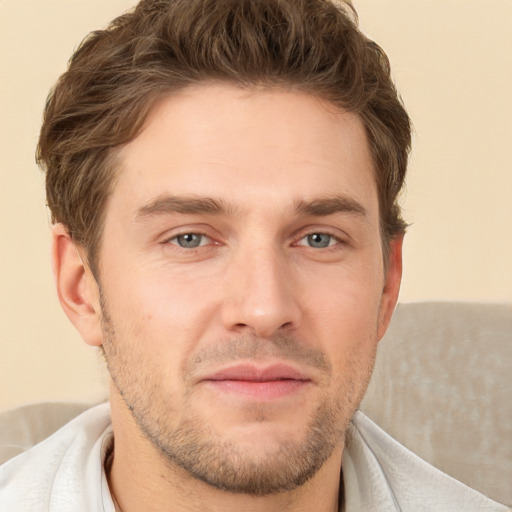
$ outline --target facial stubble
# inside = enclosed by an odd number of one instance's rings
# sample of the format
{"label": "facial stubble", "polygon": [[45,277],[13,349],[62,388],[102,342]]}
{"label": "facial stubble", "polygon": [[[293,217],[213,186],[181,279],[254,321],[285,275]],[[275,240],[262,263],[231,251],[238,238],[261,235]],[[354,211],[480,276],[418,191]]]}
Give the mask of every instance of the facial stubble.
{"label": "facial stubble", "polygon": [[[124,345],[118,337],[103,296],[101,295],[104,352],[112,379],[142,434],[156,449],[173,473],[178,467],[192,477],[217,489],[254,496],[264,496],[293,490],[301,486],[313,477],[331,455],[335,447],[343,443],[345,432],[355,411],[365,392],[373,366],[375,352],[369,358],[352,355],[350,375],[334,376],[330,365],[321,351],[308,348],[291,336],[276,336],[268,341],[245,337],[225,341],[198,354],[182,368],[186,372],[193,372],[194,365],[221,360],[232,362],[244,358],[271,356],[307,363],[324,371],[327,380],[336,392],[326,393],[310,415],[302,438],[297,440],[283,435],[276,450],[268,451],[263,444],[255,456],[228,437],[216,432],[205,416],[190,409],[183,412],[178,423],[173,420],[173,393],[167,393],[147,353],[140,344],[133,346]],[[252,409],[254,421],[262,424],[269,421],[265,406]]]}

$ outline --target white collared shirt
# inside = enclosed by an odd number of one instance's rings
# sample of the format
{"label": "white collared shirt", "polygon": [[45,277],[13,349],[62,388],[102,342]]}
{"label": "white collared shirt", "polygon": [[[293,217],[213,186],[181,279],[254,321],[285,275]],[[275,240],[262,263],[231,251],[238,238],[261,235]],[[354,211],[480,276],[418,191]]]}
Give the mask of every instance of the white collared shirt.
{"label": "white collared shirt", "polygon": [[[0,466],[0,512],[115,512],[104,469],[105,458],[113,440],[109,404],[103,404],[87,410],[43,441]],[[357,412],[347,434],[347,440],[343,456],[344,512],[456,512],[475,511],[504,512],[510,509],[493,501],[434,468],[401,445],[360,412]]]}

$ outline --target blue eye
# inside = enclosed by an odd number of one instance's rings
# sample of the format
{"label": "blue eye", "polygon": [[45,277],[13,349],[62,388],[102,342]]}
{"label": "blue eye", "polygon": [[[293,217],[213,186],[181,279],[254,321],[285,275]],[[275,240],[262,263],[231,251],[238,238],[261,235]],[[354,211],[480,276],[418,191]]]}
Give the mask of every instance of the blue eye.
{"label": "blue eye", "polygon": [[319,233],[312,233],[304,237],[299,243],[299,245],[308,246],[314,248],[320,249],[329,247],[336,244],[338,240],[332,235],[325,233],[317,232]]}
{"label": "blue eye", "polygon": [[190,249],[196,248],[208,242],[208,237],[202,234],[194,233],[185,233],[172,238],[170,241],[176,245],[178,245],[183,248]]}
{"label": "blue eye", "polygon": [[310,246],[314,248],[323,248],[327,247],[331,244],[333,236],[323,233],[314,233],[307,236],[307,241]]}

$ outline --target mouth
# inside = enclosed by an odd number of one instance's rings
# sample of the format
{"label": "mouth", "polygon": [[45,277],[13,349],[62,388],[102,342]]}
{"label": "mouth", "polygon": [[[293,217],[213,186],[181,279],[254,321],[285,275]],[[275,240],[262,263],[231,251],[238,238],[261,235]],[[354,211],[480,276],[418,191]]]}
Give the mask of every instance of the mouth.
{"label": "mouth", "polygon": [[245,398],[267,401],[274,400],[295,394],[301,391],[312,382],[306,374],[286,364],[277,364],[261,367],[250,364],[242,364],[223,369],[202,379],[205,384],[220,393],[225,394],[238,395]]}

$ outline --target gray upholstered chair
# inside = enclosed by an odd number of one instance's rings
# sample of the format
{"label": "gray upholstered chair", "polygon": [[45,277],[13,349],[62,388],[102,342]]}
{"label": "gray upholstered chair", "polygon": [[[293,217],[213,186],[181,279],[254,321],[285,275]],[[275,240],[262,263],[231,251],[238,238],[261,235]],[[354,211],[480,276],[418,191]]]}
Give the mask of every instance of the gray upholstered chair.
{"label": "gray upholstered chair", "polygon": [[376,366],[367,394],[360,409],[397,440],[422,458],[451,476],[501,503],[512,505],[512,311],[511,305],[438,302],[402,304],[398,306],[391,325],[379,348]]}

